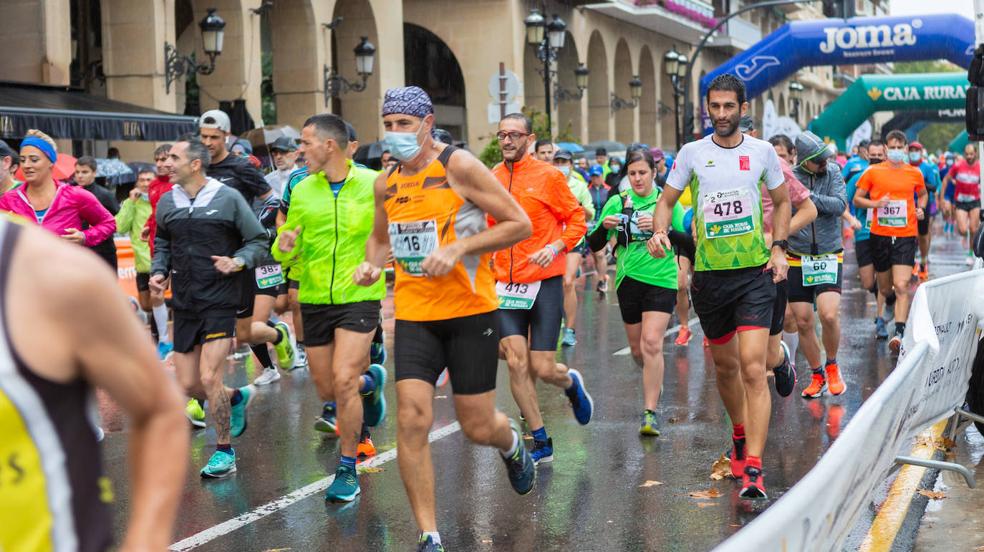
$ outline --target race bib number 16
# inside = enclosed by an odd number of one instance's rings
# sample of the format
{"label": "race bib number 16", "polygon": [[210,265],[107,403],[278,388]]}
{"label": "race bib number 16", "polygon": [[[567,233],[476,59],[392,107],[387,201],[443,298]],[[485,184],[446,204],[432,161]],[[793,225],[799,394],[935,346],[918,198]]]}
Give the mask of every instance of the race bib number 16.
{"label": "race bib number 16", "polygon": [[424,272],[421,266],[422,262],[437,248],[438,240],[437,228],[435,219],[430,221],[389,223],[389,233],[391,246],[394,259],[407,274],[414,276],[424,276]]}

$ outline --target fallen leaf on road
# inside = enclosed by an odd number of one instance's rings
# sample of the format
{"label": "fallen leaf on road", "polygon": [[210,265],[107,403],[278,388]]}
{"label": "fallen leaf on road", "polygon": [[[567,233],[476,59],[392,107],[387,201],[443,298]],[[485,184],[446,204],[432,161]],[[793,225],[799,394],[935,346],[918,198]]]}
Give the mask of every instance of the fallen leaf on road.
{"label": "fallen leaf on road", "polygon": [[642,487],[650,487],[662,485],[663,483],[653,480],[648,480],[639,486]]}
{"label": "fallen leaf on road", "polygon": [[929,498],[935,500],[940,500],[946,498],[946,494],[941,491],[932,491],[924,489],[920,489],[916,492],[921,495]]}
{"label": "fallen leaf on road", "polygon": [[713,488],[706,491],[698,491],[690,492],[689,495],[691,498],[700,499],[710,499],[717,498],[722,496],[722,492],[715,488]]}
{"label": "fallen leaf on road", "polygon": [[721,457],[712,464],[712,471],[709,477],[713,480],[722,480],[733,475],[732,474],[730,460],[726,455],[722,454]]}
{"label": "fallen leaf on road", "polygon": [[955,449],[956,445],[955,441],[948,438],[943,438],[942,440],[942,444],[946,451],[949,451]]}
{"label": "fallen leaf on road", "polygon": [[698,502],[697,505],[698,507],[702,508],[714,506],[716,505],[715,503],[707,502]]}
{"label": "fallen leaf on road", "polygon": [[384,468],[378,467],[358,467],[357,469],[358,473],[362,474],[367,473],[380,473],[384,471]]}

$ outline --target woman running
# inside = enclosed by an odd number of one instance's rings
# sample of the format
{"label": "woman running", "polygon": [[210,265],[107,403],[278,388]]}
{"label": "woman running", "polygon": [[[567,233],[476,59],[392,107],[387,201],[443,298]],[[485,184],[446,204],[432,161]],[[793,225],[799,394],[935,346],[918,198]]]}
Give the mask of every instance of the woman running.
{"label": "woman running", "polygon": [[[640,434],[650,436],[660,435],[656,410],[663,383],[664,369],[663,342],[667,326],[674,309],[677,293],[677,263],[672,255],[659,259],[653,258],[647,251],[646,242],[652,235],[652,214],[661,192],[654,184],[654,159],[647,147],[628,151],[626,158],[626,167],[631,189],[612,196],[605,204],[599,217],[600,223],[589,239],[592,250],[600,250],[612,237],[616,237],[616,275],[615,282],[620,309],[633,359],[643,370],[643,385],[644,407]],[[674,230],[682,231],[683,209],[678,204],[674,209]]]}

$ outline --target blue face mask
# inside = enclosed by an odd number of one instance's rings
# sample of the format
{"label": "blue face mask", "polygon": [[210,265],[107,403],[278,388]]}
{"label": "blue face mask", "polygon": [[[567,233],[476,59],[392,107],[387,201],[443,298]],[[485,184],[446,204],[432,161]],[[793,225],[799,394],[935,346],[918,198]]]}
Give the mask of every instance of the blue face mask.
{"label": "blue face mask", "polygon": [[913,163],[917,163],[921,161],[921,152],[913,151],[908,154],[909,160]]}
{"label": "blue face mask", "polygon": [[566,177],[568,177],[569,176],[571,171],[571,167],[567,166],[560,166],[562,167],[558,167],[558,168],[562,174]]}
{"label": "blue face mask", "polygon": [[889,149],[887,152],[887,156],[888,160],[894,163],[904,163],[908,157],[906,151],[899,149]]}
{"label": "blue face mask", "polygon": [[384,141],[386,145],[393,157],[400,161],[407,161],[412,159],[417,156],[421,149],[421,145],[417,142],[417,133],[413,132],[396,132],[386,131],[384,137]]}

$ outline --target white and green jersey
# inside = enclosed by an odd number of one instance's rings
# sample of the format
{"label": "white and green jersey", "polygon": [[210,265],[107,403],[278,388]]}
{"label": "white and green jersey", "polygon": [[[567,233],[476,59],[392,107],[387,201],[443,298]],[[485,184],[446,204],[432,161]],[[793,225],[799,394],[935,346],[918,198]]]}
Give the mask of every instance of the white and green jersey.
{"label": "white and green jersey", "polygon": [[785,182],[778,157],[772,145],[765,141],[745,136],[740,144],[731,148],[725,148],[715,143],[710,135],[700,140],[689,143],[682,147],[667,178],[667,185],[681,191],[690,186],[694,204],[694,223],[697,228],[697,244],[695,270],[702,271],[739,269],[760,266],[768,263],[769,251],[763,232],[760,184],[764,183],[769,190],[776,189]]}

